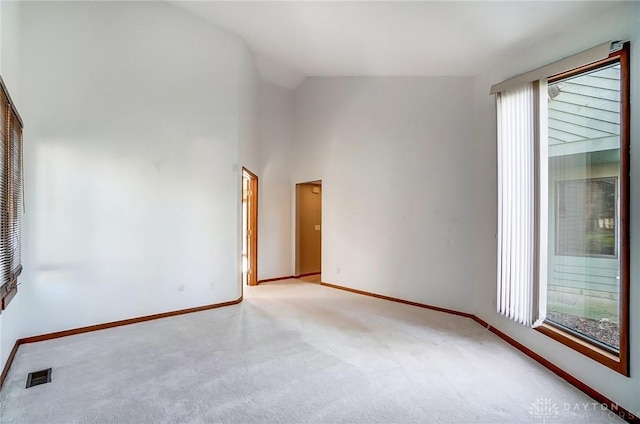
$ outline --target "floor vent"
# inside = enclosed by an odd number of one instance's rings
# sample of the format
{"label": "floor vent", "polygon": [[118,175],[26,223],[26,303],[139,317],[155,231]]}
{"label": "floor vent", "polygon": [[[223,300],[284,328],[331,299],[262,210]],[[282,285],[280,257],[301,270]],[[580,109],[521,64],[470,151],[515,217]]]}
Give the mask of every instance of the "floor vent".
{"label": "floor vent", "polygon": [[52,368],[43,370],[29,373],[27,379],[26,388],[28,388],[39,385],[51,382],[51,376]]}

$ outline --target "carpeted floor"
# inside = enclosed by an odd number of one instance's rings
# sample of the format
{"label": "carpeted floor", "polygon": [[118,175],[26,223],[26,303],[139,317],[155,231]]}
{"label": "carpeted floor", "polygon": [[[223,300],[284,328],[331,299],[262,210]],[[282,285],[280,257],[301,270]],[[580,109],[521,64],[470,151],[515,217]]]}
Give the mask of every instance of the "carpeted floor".
{"label": "carpeted floor", "polygon": [[321,283],[321,275],[319,274],[314,274],[312,275],[301,277],[298,279],[307,282],[317,283]]}
{"label": "carpeted floor", "polygon": [[[469,319],[358,295],[296,280],[287,280],[245,289],[245,300],[239,305],[21,346],[0,395],[0,422],[5,423],[291,423],[313,422],[334,423],[505,423],[534,422],[572,423],[617,421],[598,408],[574,408],[594,401]],[[27,372],[53,367],[52,382],[25,390]]]}

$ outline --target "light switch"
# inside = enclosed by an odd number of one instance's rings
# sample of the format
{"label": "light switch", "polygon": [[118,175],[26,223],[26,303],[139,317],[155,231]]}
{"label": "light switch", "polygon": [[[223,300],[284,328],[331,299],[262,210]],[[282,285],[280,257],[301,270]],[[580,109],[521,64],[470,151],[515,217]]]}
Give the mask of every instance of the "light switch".
{"label": "light switch", "polygon": [[321,227],[320,225],[315,225],[315,229],[316,231],[320,231]]}

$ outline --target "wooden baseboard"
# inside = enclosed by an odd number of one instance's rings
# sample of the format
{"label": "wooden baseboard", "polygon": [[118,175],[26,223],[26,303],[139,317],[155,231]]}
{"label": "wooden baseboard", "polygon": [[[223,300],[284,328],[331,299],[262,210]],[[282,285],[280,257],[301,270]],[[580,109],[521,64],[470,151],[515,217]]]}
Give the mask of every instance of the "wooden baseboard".
{"label": "wooden baseboard", "polygon": [[354,293],[381,299],[419,307],[460,316],[472,319],[499,337],[512,346],[539,363],[571,384],[601,404],[606,405],[608,409],[622,419],[630,423],[640,423],[640,417],[630,412],[578,379],[574,377],[543,357],[494,327],[491,326],[483,320],[472,314],[415,302],[341,286],[322,282],[321,285]]}
{"label": "wooden baseboard", "polygon": [[241,295],[238,299],[231,301],[207,305],[162,313],[122,320],[67,330],[19,339],[18,342],[21,344],[32,343],[74,335],[88,332],[97,331],[110,328],[138,323],[185,314],[203,311],[238,304],[244,299]]}
{"label": "wooden baseboard", "polygon": [[279,281],[289,279],[297,279],[303,277],[311,276],[315,275],[319,275],[322,273],[318,272],[315,272],[311,273],[306,273],[298,275],[293,275],[278,277],[266,279],[259,280],[257,283],[258,285],[262,283],[277,281]]}
{"label": "wooden baseboard", "polygon": [[1,389],[3,385],[8,373],[18,349],[20,344],[19,341],[16,341],[8,357],[2,372],[0,376],[0,389]]}
{"label": "wooden baseboard", "polygon": [[259,280],[257,283],[258,285],[262,283],[277,281],[296,278],[292,275],[288,276],[278,277],[272,278]]}
{"label": "wooden baseboard", "polygon": [[631,423],[640,423],[640,417],[639,417],[623,408],[605,396],[573,376],[535,352],[515,340],[496,328],[491,326],[483,320],[474,315],[472,319],[496,335],[515,348],[539,363],[557,375],[564,379],[569,383],[600,403],[606,405],[609,410],[617,415],[622,419]]}
{"label": "wooden baseboard", "polygon": [[468,318],[474,318],[472,314],[425,304],[379,294],[364,291],[347,287],[321,282],[321,285],[354,293],[368,296],[376,298],[395,302],[423,308],[455,315],[462,316]]}
{"label": "wooden baseboard", "polygon": [[295,277],[293,278],[298,278],[310,276],[321,275],[321,272],[311,272],[309,273],[305,273],[293,276]]}
{"label": "wooden baseboard", "polygon": [[29,337],[18,339],[15,343],[13,348],[6,362],[0,378],[0,389],[1,389],[19,347],[22,344],[32,343],[59,338],[79,334],[111,328],[153,320],[191,313],[214,309],[227,306],[235,305],[242,302],[243,298],[241,295],[238,299],[231,301],[191,308],[150,315],[89,326]]}

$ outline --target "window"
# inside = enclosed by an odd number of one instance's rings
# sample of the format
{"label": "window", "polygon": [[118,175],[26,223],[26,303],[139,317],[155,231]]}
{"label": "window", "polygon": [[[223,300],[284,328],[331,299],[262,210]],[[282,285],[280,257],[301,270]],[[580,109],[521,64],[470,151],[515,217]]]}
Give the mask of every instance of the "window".
{"label": "window", "polygon": [[[618,51],[577,64],[585,55],[575,55],[571,68],[560,68],[554,64],[535,70],[536,78],[505,89],[502,82],[497,93],[498,125],[498,203],[499,217],[498,312],[537,330],[628,376],[629,206],[629,80],[628,45],[617,43]],[[540,74],[546,70],[554,70],[553,74]],[[522,92],[534,93],[524,99]]]}
{"label": "window", "polygon": [[0,192],[0,293],[1,311],[6,308],[17,292],[17,280],[22,270],[21,255],[21,215],[23,211],[23,178],[22,155],[22,122],[12,102],[4,83],[0,77]]}
{"label": "window", "polygon": [[602,359],[613,358],[613,367],[623,371],[626,366],[628,302],[627,298],[629,266],[628,259],[628,163],[629,159],[628,120],[628,77],[627,50],[623,49],[603,60],[564,75],[550,78],[548,89],[548,136],[549,222],[548,234],[549,242],[556,247],[548,250],[546,331],[555,338],[572,346],[581,348],[594,347]]}

